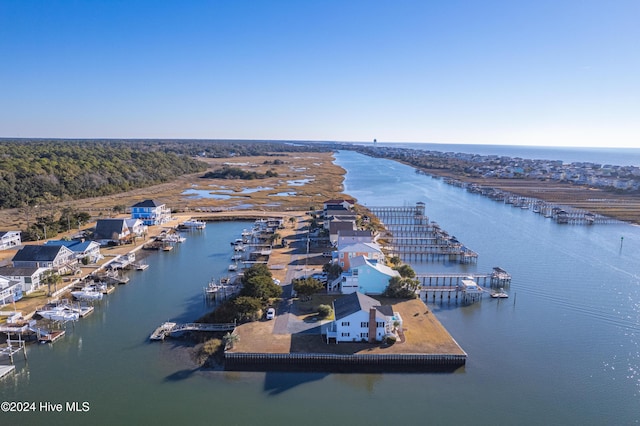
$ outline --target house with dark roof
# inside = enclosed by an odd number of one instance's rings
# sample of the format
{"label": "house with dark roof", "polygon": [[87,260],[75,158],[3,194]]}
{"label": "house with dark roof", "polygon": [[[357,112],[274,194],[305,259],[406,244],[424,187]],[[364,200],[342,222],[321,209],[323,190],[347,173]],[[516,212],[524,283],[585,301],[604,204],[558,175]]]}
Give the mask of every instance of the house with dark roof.
{"label": "house with dark roof", "polygon": [[340,232],[351,231],[355,230],[356,225],[354,221],[349,220],[349,221],[336,220],[332,220],[329,224],[328,228],[329,232],[329,239],[331,244],[335,247],[338,241],[338,236]]}
{"label": "house with dark roof", "polygon": [[329,210],[334,207],[338,207],[349,210],[353,208],[355,204],[355,200],[351,199],[330,199],[323,202],[323,210]]}
{"label": "house with dark roof", "polygon": [[61,245],[66,247],[75,253],[76,257],[79,261],[86,258],[89,263],[94,263],[103,258],[100,252],[100,244],[95,241],[85,240],[50,240],[45,243],[45,245]]}
{"label": "house with dark roof", "polygon": [[28,294],[39,289],[43,274],[51,268],[43,267],[21,267],[5,266],[0,268],[0,275],[5,277],[20,284],[24,293]]}
{"label": "house with dark roof", "polygon": [[382,341],[386,335],[393,334],[402,327],[402,319],[398,313],[393,311],[392,305],[382,305],[377,300],[358,292],[354,292],[333,301],[335,320],[327,327],[327,340],[333,339],[337,342],[367,342],[371,343]]}
{"label": "house with dark roof", "polygon": [[150,226],[163,224],[169,221],[171,217],[171,210],[164,204],[151,199],[145,200],[136,204],[131,207],[131,219],[141,219],[145,225]]}
{"label": "house with dark roof", "polygon": [[14,247],[21,246],[21,235],[20,231],[0,231],[0,250],[5,250]]}
{"label": "house with dark roof", "polygon": [[12,259],[12,263],[15,268],[30,268],[37,267],[50,268],[61,274],[72,271],[78,263],[74,252],[63,246],[31,245],[25,245],[20,249]]}
{"label": "house with dark roof", "polygon": [[101,245],[106,245],[112,242],[119,244],[127,242],[133,237],[126,223],[126,219],[118,218],[112,218],[110,219],[101,219],[97,220],[93,238]]}

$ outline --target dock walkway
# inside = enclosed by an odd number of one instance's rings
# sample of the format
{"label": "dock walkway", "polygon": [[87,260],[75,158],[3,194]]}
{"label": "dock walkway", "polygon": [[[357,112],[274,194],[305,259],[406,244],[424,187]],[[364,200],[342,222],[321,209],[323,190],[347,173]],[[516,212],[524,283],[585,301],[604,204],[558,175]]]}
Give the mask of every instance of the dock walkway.
{"label": "dock walkway", "polygon": [[214,332],[233,331],[237,325],[236,323],[186,323],[180,324],[172,322],[165,322],[158,327],[150,336],[150,340],[164,340],[166,337],[176,333],[191,331],[206,332]]}

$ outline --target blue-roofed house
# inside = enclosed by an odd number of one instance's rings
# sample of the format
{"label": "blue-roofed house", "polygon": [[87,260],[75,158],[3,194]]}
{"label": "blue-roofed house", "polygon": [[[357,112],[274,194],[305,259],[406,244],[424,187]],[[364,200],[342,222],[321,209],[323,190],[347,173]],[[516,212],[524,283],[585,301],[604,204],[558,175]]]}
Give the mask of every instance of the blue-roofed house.
{"label": "blue-roofed house", "polygon": [[164,204],[151,199],[145,200],[136,204],[131,207],[131,219],[141,219],[145,225],[150,226],[157,225],[161,225],[169,221],[171,217],[171,210]]}
{"label": "blue-roofed house", "polygon": [[333,301],[335,320],[329,324],[326,330],[327,340],[334,338],[336,342],[367,342],[372,343],[382,341],[386,335],[395,333],[396,329],[402,329],[402,319],[398,313],[393,311],[392,305],[381,305],[379,301],[363,294],[358,292],[354,292]]}
{"label": "blue-roofed house", "polygon": [[76,257],[79,261],[86,258],[89,263],[95,263],[104,257],[100,254],[100,244],[95,241],[85,240],[50,240],[45,243],[45,245],[55,246],[56,245],[66,247],[75,253]]}

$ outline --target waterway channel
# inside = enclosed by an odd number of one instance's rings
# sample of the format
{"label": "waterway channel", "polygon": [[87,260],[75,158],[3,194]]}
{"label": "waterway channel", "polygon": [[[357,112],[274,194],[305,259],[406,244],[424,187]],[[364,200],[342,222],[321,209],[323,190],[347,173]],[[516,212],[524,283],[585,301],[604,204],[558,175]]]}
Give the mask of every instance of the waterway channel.
{"label": "waterway channel", "polygon": [[149,343],[148,336],[164,320],[191,321],[207,310],[202,298],[202,287],[213,277],[225,274],[231,256],[230,244],[249,224],[245,222],[210,223],[204,232],[188,234],[187,241],[170,252],[157,252],[148,257],[149,270],[130,273],[131,281],[103,300],[93,315],[67,328],[67,336],[52,346],[30,346],[28,363],[18,360],[16,373],[0,381],[0,401],[89,402],[89,412],[65,412],[1,413],[0,418],[20,424],[122,424],[141,423],[170,424],[187,421],[192,424],[415,424],[626,424],[637,424],[640,411],[639,343],[640,321],[640,228],[628,225],[576,226],[558,225],[531,212],[506,206],[414,172],[412,168],[386,160],[369,158],[349,151],[337,154],[337,162],[348,170],[345,190],[369,206],[414,204],[424,200],[428,216],[479,254],[477,266],[436,263],[414,266],[420,271],[488,271],[500,265],[514,276],[507,300],[486,299],[473,305],[428,304],[469,356],[466,366],[451,374],[374,374],[232,373],[197,369],[180,342]]}

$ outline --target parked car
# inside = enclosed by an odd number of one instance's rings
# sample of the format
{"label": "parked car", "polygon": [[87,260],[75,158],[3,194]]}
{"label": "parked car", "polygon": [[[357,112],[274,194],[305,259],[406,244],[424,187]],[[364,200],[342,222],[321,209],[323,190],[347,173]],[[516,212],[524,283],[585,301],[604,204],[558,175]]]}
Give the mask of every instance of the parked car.
{"label": "parked car", "polygon": [[266,319],[269,320],[271,320],[275,318],[275,309],[273,308],[269,308],[267,311],[266,315]]}

